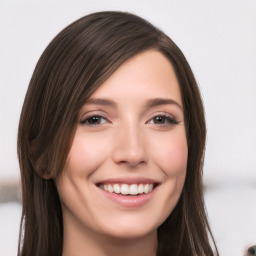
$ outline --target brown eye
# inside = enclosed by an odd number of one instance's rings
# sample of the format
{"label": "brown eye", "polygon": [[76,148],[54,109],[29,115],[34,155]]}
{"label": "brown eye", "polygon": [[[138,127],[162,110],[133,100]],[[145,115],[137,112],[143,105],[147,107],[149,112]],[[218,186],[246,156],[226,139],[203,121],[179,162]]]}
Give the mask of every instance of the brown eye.
{"label": "brown eye", "polygon": [[151,123],[159,125],[163,125],[178,124],[178,123],[173,117],[165,115],[159,115],[154,117],[148,122]]}
{"label": "brown eye", "polygon": [[93,116],[89,117],[81,121],[81,124],[94,125],[100,125],[106,123],[107,121],[106,119],[100,116]]}
{"label": "brown eye", "polygon": [[156,124],[165,124],[166,122],[166,117],[164,116],[158,116],[153,118],[153,122]]}

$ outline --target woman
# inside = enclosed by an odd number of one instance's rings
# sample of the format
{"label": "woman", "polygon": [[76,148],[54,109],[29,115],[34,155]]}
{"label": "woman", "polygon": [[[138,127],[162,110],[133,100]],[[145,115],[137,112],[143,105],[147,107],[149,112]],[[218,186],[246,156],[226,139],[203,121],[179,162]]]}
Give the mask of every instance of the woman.
{"label": "woman", "polygon": [[18,151],[21,173],[23,208],[20,237],[19,255],[140,255],[214,255],[207,235],[213,239],[207,219],[204,207],[202,185],[202,170],[206,132],[203,106],[199,91],[190,67],[181,51],[165,34],[146,21],[132,14],[117,12],[101,12],[86,16],[71,24],[56,36],[43,53],[34,71],[27,93],[21,115],[18,136]]}

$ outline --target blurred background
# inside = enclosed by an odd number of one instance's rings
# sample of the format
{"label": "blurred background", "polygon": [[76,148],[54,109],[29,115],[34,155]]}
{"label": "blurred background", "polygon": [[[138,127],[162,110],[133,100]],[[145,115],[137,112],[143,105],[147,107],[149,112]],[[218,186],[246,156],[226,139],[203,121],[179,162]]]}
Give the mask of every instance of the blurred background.
{"label": "blurred background", "polygon": [[244,255],[245,248],[256,243],[256,93],[256,0],[217,0],[213,1],[197,0],[121,0],[71,0],[46,0],[42,1],[22,0],[0,0],[0,118],[1,122],[0,129],[0,256],[9,256],[16,255],[21,208],[19,190],[19,170],[16,152],[17,126],[22,105],[28,84],[37,61],[45,48],[54,36],[66,26],[75,20],[91,12],[106,10],[114,10],[129,11],[145,18],[168,34],[181,49],[187,58],[199,84],[204,101],[208,130],[206,155],[204,168],[205,198],[207,210],[211,226],[221,255],[226,256]]}

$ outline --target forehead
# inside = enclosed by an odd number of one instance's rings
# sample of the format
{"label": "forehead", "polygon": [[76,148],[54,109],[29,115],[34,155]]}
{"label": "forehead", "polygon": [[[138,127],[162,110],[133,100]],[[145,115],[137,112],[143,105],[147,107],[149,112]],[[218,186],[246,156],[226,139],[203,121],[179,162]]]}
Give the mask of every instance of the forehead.
{"label": "forehead", "polygon": [[149,50],[138,54],[128,60],[123,64],[103,83],[101,87],[96,90],[92,96],[92,98],[110,98],[117,101],[120,100],[124,101],[129,99],[133,101],[142,97],[146,99],[157,98],[171,98],[178,102],[181,106],[182,103],[179,85],[172,65],[168,59],[160,52],[156,50]]}

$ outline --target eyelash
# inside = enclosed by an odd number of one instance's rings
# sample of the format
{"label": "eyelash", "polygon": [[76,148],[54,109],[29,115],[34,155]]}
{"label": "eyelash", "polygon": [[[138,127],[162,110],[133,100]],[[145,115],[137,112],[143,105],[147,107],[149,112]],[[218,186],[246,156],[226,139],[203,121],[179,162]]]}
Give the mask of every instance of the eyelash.
{"label": "eyelash", "polygon": [[104,117],[100,115],[92,115],[88,117],[87,117],[79,122],[82,124],[84,124],[90,126],[98,126],[102,125],[102,123],[98,124],[99,123],[93,124],[89,123],[91,119],[92,120],[93,118],[97,118],[103,120],[103,119],[105,120],[103,124],[108,122],[107,118]]}
{"label": "eyelash", "polygon": [[163,126],[176,125],[180,123],[172,116],[168,114],[158,114],[154,116],[148,121],[146,122],[149,123],[155,119],[155,118],[159,118],[160,117],[165,119],[163,120],[168,122],[168,124],[164,123],[165,124],[158,124]]}
{"label": "eyelash", "polygon": [[[107,118],[103,117],[104,116],[94,114],[94,115],[89,116],[84,119],[80,121],[80,123],[85,125],[94,127],[102,125],[108,122],[109,122]],[[152,123],[152,124],[164,126],[176,125],[180,123],[172,116],[167,114],[158,114],[154,116],[151,119],[145,123],[148,124],[155,121],[154,120],[154,119],[159,118],[164,118],[164,123]],[[100,123],[90,123],[91,120],[92,122],[94,118],[96,122],[98,120],[100,120]],[[102,124],[102,120],[104,120],[104,121]]]}

